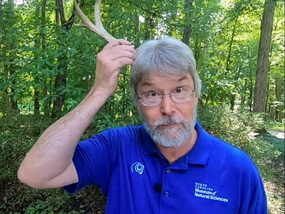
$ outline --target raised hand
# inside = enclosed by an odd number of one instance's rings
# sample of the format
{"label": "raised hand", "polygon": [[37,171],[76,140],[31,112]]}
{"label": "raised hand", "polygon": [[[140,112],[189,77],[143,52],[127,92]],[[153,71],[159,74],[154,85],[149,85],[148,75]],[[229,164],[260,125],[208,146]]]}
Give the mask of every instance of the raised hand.
{"label": "raised hand", "polygon": [[102,90],[110,96],[116,88],[118,83],[118,76],[121,68],[126,65],[132,65],[134,61],[135,57],[135,49],[132,47],[130,42],[123,40],[111,40],[97,56],[96,72],[95,85],[94,83],[95,90]]}

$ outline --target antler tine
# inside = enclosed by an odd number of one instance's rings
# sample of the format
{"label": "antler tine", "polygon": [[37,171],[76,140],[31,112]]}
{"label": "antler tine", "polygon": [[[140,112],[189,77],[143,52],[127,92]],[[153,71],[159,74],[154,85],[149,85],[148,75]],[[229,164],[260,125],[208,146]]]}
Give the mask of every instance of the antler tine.
{"label": "antler tine", "polygon": [[81,26],[89,28],[92,31],[99,35],[109,42],[112,40],[116,40],[113,36],[108,33],[104,28],[101,21],[100,8],[101,0],[97,0],[95,4],[94,12],[95,16],[95,25],[88,19],[79,7],[75,0],[75,8],[77,12],[81,18],[82,19],[82,23],[77,26]]}
{"label": "antler tine", "polygon": [[101,15],[100,10],[101,0],[95,0],[94,12],[95,18],[94,16],[95,20],[96,26],[99,26],[97,27],[101,26],[103,27],[101,20]]}

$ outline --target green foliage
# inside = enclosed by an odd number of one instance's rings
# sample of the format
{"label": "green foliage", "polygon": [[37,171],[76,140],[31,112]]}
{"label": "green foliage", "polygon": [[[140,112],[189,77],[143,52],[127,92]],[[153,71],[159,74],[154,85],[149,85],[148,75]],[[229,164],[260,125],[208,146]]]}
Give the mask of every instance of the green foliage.
{"label": "green foliage", "polygon": [[[105,206],[106,200],[98,188],[94,187],[87,188],[74,196],[75,195],[70,196],[61,189],[45,190],[41,190],[33,189],[20,183],[17,178],[17,171],[20,163],[26,154],[35,143],[41,133],[51,125],[54,121],[48,117],[40,116],[19,115],[15,114],[8,118],[4,117],[0,118],[0,213],[6,214],[15,213],[57,213],[65,214],[70,213],[76,214],[83,213],[103,213]],[[90,137],[89,133],[95,134],[94,126],[91,125],[87,131],[85,137]]]}
{"label": "green foliage", "polygon": [[270,130],[277,131],[284,131],[285,127],[284,128],[284,123],[278,122],[273,120],[269,120],[265,122],[266,127]]}
{"label": "green foliage", "polygon": [[[200,108],[198,113],[199,117],[199,121],[204,128],[210,133],[215,136],[238,147],[247,152],[259,168],[261,174],[266,180],[275,181],[278,179],[274,173],[279,170],[280,166],[268,167],[268,163],[278,159],[282,161],[284,158],[284,140],[270,135],[266,135],[270,123],[265,124],[263,120],[264,116],[256,113],[250,113],[246,111],[241,111],[233,112],[227,107],[224,108],[212,106],[208,106]],[[282,176],[284,177],[284,172]]]}
{"label": "green foliage", "polygon": [[[210,133],[246,151],[259,166],[264,179],[275,181],[280,177],[284,179],[284,167],[278,165],[284,157],[284,146],[279,139],[273,137],[272,131],[284,131],[284,124],[275,122],[270,119],[281,122],[284,117],[284,58],[283,43],[284,15],[283,2],[278,1],[276,6],[270,58],[271,63],[268,81],[268,104],[266,116],[251,113],[260,35],[260,24],[264,1],[231,0],[227,1],[207,0],[193,0],[189,11],[185,11],[185,1],[169,0],[165,1],[155,0],[122,0],[118,1],[103,1],[101,7],[102,22],[107,31],[117,38],[125,38],[134,43],[136,49],[144,39],[162,38],[168,35],[182,40],[185,27],[191,25],[190,45],[196,59],[198,71],[203,83],[201,101],[199,111],[199,121]],[[43,1],[29,0],[22,4],[17,4],[12,0],[2,1],[0,15],[0,213],[103,213],[105,200],[98,188],[88,188],[75,196],[68,196],[60,190],[33,190],[19,183],[16,177],[18,167],[21,161],[40,135],[54,120],[49,117],[54,105],[54,101],[61,95],[65,95],[64,105],[61,109],[64,115],[75,108],[92,88],[96,74],[96,56],[107,43],[88,29],[75,26],[68,30],[56,23],[55,10],[55,1],[47,1],[45,21],[43,25],[41,14]],[[119,77],[118,89],[98,113],[81,139],[86,139],[97,133],[112,127],[141,124],[141,119],[133,103],[129,88],[130,67],[125,67]],[[83,12],[93,21],[93,1],[79,1]],[[63,1],[67,19],[71,16],[73,9],[73,1]],[[55,82],[58,74],[67,74],[66,84],[56,88]],[[34,115],[36,98],[39,99],[40,115]],[[75,22],[80,23],[79,16]]]}
{"label": "green foliage", "polygon": [[246,111],[242,112],[243,111],[234,112],[228,109],[230,107],[224,107],[224,108],[212,106],[208,105],[210,106],[202,107],[199,110],[199,120],[202,125],[207,131],[216,136],[238,147],[243,148],[246,144],[251,142],[255,137],[257,130],[262,129],[264,127],[262,118],[258,114],[254,114]]}
{"label": "green foliage", "polygon": [[[185,26],[191,24],[190,46],[193,50],[197,63],[199,73],[203,82],[203,92],[202,96],[203,104],[218,105],[231,104],[233,109],[235,102],[240,102],[241,106],[251,109],[252,105],[255,76],[260,33],[260,21],[263,9],[263,0],[253,1],[234,0],[221,2],[217,1],[192,1],[192,6],[189,11],[185,11],[185,1],[130,1],[123,0],[115,2],[103,2],[101,6],[103,24],[109,32],[117,38],[126,38],[138,47],[145,38],[159,38],[169,35],[182,40]],[[9,111],[8,106],[13,105],[24,114],[33,114],[37,90],[40,104],[40,112],[49,115],[52,110],[54,101],[60,96],[65,94],[65,102],[62,109],[64,114],[74,108],[85,96],[92,86],[95,78],[96,56],[106,43],[98,36],[86,29],[74,26],[68,31],[57,25],[54,14],[55,2],[47,2],[45,22],[43,27],[41,17],[42,1],[29,1],[29,5],[25,4],[12,5],[12,1],[5,1],[3,5],[3,31],[0,26],[0,61],[0,68],[5,72],[0,74],[0,91],[9,98],[1,112]],[[281,20],[284,15],[281,2],[277,2],[273,28],[271,63],[269,78],[268,109],[271,118],[281,121],[284,116],[284,96],[277,97],[275,88],[281,93],[284,89],[284,59],[283,47],[284,41],[283,33],[284,24]],[[92,21],[94,17],[92,3],[87,1],[81,8]],[[56,75],[67,73],[66,84],[59,87],[55,85]],[[73,2],[64,2],[64,7],[67,19],[72,14]],[[120,86],[128,84],[129,71],[124,77],[119,79]],[[121,93],[128,94],[123,88],[119,87]],[[124,106],[128,106],[132,102],[126,101]],[[122,96],[124,100],[130,96]],[[80,22],[79,16],[75,22]],[[47,104],[47,111],[43,108]]]}

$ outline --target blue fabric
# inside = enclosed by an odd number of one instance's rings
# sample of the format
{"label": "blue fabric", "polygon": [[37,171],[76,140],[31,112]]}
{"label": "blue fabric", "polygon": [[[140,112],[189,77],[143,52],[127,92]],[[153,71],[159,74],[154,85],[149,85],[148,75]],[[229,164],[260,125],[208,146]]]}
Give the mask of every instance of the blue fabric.
{"label": "blue fabric", "polygon": [[[144,126],[131,126],[108,130],[78,144],[73,159],[79,178],[79,183],[64,187],[68,193],[73,193],[90,184],[98,185],[107,196],[107,204],[106,213],[139,214],[153,213],[170,214],[192,213],[197,214],[230,214],[234,213],[245,214],[263,214],[267,213],[266,197],[262,181],[257,168],[247,154],[241,150],[206,133],[197,122],[196,127],[198,134],[196,143],[189,153],[170,165],[167,160],[160,152],[146,132]],[[156,186],[161,184],[161,192]]]}

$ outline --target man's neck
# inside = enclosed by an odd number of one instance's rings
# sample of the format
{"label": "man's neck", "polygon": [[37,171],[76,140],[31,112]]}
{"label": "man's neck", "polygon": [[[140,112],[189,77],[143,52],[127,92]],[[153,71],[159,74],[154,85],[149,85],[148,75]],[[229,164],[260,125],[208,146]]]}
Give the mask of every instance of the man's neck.
{"label": "man's neck", "polygon": [[196,129],[194,129],[191,134],[189,139],[182,145],[178,147],[164,147],[157,145],[161,153],[166,157],[170,164],[174,163],[177,160],[181,157],[188,153],[193,147],[195,144],[197,137],[197,133]]}

